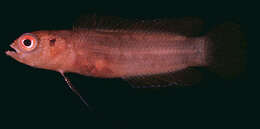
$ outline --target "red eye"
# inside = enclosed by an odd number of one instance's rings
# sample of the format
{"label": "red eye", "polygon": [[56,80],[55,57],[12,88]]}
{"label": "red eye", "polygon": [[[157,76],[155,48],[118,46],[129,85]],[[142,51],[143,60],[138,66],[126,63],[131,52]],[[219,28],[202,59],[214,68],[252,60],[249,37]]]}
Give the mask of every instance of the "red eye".
{"label": "red eye", "polygon": [[27,34],[23,34],[19,39],[19,45],[23,51],[27,52],[31,51],[35,49],[37,45],[37,41],[38,43],[36,36],[30,33],[25,33]]}

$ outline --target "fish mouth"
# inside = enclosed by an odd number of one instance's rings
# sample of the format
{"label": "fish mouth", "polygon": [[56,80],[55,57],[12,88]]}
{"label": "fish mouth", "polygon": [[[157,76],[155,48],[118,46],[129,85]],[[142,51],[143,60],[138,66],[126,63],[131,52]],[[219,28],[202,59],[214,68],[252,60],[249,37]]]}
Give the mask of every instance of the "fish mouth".
{"label": "fish mouth", "polygon": [[6,53],[6,55],[13,56],[17,54],[18,52],[19,54],[19,50],[15,47],[14,46],[13,44],[10,45],[11,49],[12,50],[8,50],[4,53]]}

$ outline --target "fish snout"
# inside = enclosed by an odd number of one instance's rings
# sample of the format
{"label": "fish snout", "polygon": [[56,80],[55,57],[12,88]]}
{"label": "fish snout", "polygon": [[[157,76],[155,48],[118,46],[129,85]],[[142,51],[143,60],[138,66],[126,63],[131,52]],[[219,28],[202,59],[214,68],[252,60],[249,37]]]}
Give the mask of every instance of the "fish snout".
{"label": "fish snout", "polygon": [[14,58],[18,56],[17,54],[20,52],[15,46],[16,45],[12,44],[10,45],[11,49],[12,50],[8,50],[4,53],[7,53],[5,54]]}

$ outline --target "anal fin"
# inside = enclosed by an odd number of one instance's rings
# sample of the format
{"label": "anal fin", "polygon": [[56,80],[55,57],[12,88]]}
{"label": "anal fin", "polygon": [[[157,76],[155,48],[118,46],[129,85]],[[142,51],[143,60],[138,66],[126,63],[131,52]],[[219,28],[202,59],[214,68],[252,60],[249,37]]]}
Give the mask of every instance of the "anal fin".
{"label": "anal fin", "polygon": [[133,88],[156,88],[160,87],[179,86],[188,86],[193,85],[201,81],[202,77],[202,74],[198,69],[194,68],[187,68],[179,71],[166,73],[151,75],[134,76],[130,77],[124,77],[123,79],[127,81]]}

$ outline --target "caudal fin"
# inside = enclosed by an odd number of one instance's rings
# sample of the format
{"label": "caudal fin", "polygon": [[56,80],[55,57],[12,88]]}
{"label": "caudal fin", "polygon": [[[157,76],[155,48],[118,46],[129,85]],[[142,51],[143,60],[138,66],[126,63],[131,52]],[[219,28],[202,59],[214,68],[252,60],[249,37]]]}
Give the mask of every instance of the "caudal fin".
{"label": "caudal fin", "polygon": [[246,68],[247,59],[246,52],[247,44],[245,38],[245,36],[241,31],[240,25],[233,23],[226,23],[216,27],[213,31],[208,34],[209,40],[207,48],[207,59],[209,63],[209,66],[210,70],[215,72],[221,76],[221,77],[228,78],[237,77],[235,76],[241,75],[241,73],[245,72]]}

